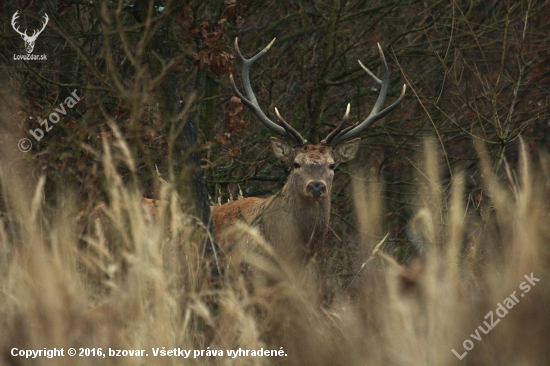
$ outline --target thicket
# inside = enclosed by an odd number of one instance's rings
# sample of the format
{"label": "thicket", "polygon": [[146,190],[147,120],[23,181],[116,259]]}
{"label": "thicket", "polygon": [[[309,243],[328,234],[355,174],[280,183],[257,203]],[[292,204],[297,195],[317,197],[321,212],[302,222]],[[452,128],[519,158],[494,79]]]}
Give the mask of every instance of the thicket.
{"label": "thicket", "polygon": [[[392,76],[388,100],[396,98],[404,82],[410,88],[399,109],[364,133],[360,158],[354,163],[370,173],[368,179],[380,182],[388,217],[378,234],[390,232],[390,240],[401,257],[414,251],[414,239],[407,224],[420,195],[412,185],[420,172],[416,158],[426,136],[435,138],[439,147],[437,159],[446,178],[443,191],[447,192],[455,171],[465,170],[469,206],[483,221],[482,203],[489,199],[480,186],[480,172],[472,142],[483,141],[494,160],[494,171],[503,174],[503,162],[516,166],[518,136],[522,136],[531,151],[547,147],[549,33],[548,1],[455,1],[451,2],[395,1],[296,1],[251,2],[227,1],[146,2],[16,1],[2,6],[3,85],[17,95],[16,124],[10,130],[33,141],[32,151],[21,156],[31,161],[35,175],[45,174],[47,197],[53,197],[56,190],[78,186],[78,201],[89,203],[108,200],[98,161],[102,135],[112,142],[116,140],[108,126],[109,120],[118,126],[136,161],[136,176],[122,170],[124,180],[136,179],[144,197],[158,196],[159,177],[178,185],[179,193],[190,192],[199,217],[207,222],[207,194],[212,202],[222,203],[239,195],[256,196],[271,193],[284,185],[286,168],[274,159],[267,142],[268,133],[231,92],[228,75],[233,72],[239,80],[240,64],[235,64],[233,44],[237,36],[244,55],[254,54],[276,37],[274,47],[252,69],[252,84],[262,107],[272,115],[276,106],[287,120],[311,142],[319,141],[337,124],[349,102],[352,106],[352,119],[361,120],[370,112],[378,93],[377,85],[360,69],[357,59],[376,72],[379,65],[376,43],[380,43],[386,53]],[[335,185],[333,222],[339,237],[347,243],[347,233],[355,232],[349,196],[350,172],[343,166]],[[16,24],[22,29],[39,29],[44,12],[50,16],[49,24],[36,41],[35,54],[47,54],[47,61],[13,61],[13,55],[24,53],[22,38],[11,28],[11,17],[18,9],[21,15]],[[84,96],[81,102],[38,143],[29,135],[75,88]],[[205,180],[196,169],[200,163]],[[190,110],[182,120],[183,109]]]}
{"label": "thicket", "polygon": [[[0,2],[1,111],[0,116],[1,179],[0,282],[1,344],[6,350],[16,341],[25,346],[150,347],[152,339],[161,346],[203,349],[209,346],[233,348],[284,347],[292,356],[285,360],[262,360],[295,364],[390,364],[451,364],[458,361],[453,353],[493,308],[516,288],[525,274],[541,275],[540,287],[525,299],[486,341],[476,345],[468,364],[505,364],[509,361],[542,364],[547,360],[548,247],[547,167],[550,60],[550,1],[248,1],[22,1]],[[366,118],[378,95],[377,84],[358,66],[357,59],[378,74],[380,62],[376,42],[384,49],[391,73],[388,101],[396,99],[404,82],[409,88],[400,108],[364,132],[359,157],[336,171],[329,245],[312,264],[321,269],[321,279],[299,281],[256,257],[237,259],[280,284],[274,288],[261,281],[249,284],[240,272],[212,271],[208,240],[209,204],[219,204],[241,196],[261,196],[282,188],[288,169],[272,155],[268,141],[269,133],[230,91],[229,74],[233,73],[239,84],[240,66],[235,60],[233,45],[236,37],[245,56],[255,54],[276,37],[273,48],[253,67],[250,80],[260,103],[272,117],[274,106],[308,141],[319,141],[338,124],[349,102],[353,121]],[[107,202],[118,239],[116,247],[98,231],[82,239],[75,222],[76,214],[100,202]],[[46,61],[14,60],[14,55],[25,54],[24,42],[11,26],[16,10],[19,29],[39,29],[47,12],[50,21],[37,39],[33,54],[48,56]],[[81,100],[38,142],[30,133],[77,89]],[[154,219],[140,210],[138,196],[169,199],[166,215]],[[34,146],[26,154],[17,148],[20,138],[28,138]],[[324,304],[319,304],[318,282],[324,282]],[[4,364],[20,363],[1,350]],[[247,232],[260,247],[265,244],[254,232]],[[173,232],[165,233],[165,221],[170,221]],[[230,362],[198,359],[197,363]]]}

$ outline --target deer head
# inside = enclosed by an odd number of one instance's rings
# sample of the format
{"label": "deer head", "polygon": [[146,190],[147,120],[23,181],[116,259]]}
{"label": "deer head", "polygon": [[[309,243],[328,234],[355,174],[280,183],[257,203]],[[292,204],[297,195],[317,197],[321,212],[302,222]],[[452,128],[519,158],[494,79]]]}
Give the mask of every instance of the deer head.
{"label": "deer head", "polygon": [[335,169],[338,164],[351,160],[355,155],[359,147],[360,138],[358,138],[342,143],[335,147],[324,144],[305,144],[293,147],[289,146],[277,138],[271,137],[271,143],[274,154],[280,160],[292,167],[287,183],[287,189],[298,193],[302,197],[309,200],[319,201],[328,198],[330,193]]}
{"label": "deer head", "polygon": [[393,104],[381,110],[384,103],[389,83],[389,70],[382,49],[378,43],[382,67],[382,81],[377,77],[358,60],[360,67],[381,86],[379,95],[374,107],[368,117],[360,123],[347,127],[345,125],[349,117],[350,105],[348,104],[347,109],[341,122],[324,140],[317,144],[312,144],[308,142],[291,126],[282,118],[276,107],[275,114],[280,124],[274,122],[266,116],[260,107],[255,96],[250,83],[249,72],[252,64],[268,51],[273,44],[275,39],[264,49],[256,55],[249,59],[245,59],[240,52],[237,39],[235,39],[235,49],[242,63],[242,81],[246,97],[237,88],[232,75],[230,77],[232,88],[234,92],[265,126],[279,135],[287,139],[292,143],[293,148],[277,138],[271,137],[272,150],[277,158],[292,167],[292,171],[285,186],[286,189],[297,194],[307,200],[317,201],[326,199],[330,200],[330,192],[335,168],[339,164],[353,159],[359,147],[360,138],[356,138],[360,133],[376,121],[384,117],[398,106],[403,99],[406,91],[406,85],[403,86],[400,96]]}
{"label": "deer head", "polygon": [[19,27],[16,26],[16,21],[18,17],[18,11],[16,11],[12,18],[11,24],[13,28],[17,33],[21,35],[25,43],[25,48],[28,54],[32,53],[34,48],[36,39],[42,32],[45,28],[49,20],[49,18],[45,12],[44,19],[42,29],[38,30],[34,30],[31,36],[27,35],[27,30],[24,32],[19,31]]}

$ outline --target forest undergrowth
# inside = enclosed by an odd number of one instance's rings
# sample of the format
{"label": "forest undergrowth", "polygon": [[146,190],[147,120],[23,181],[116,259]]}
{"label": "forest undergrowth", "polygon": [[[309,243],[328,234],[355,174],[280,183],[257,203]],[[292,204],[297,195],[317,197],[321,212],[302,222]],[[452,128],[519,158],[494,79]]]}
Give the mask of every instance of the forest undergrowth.
{"label": "forest undergrowth", "polygon": [[[482,145],[477,146],[485,187],[481,215],[474,214],[464,193],[463,174],[456,172],[448,193],[440,182],[436,148],[427,142],[417,185],[423,193],[409,227],[417,240],[417,254],[404,265],[384,251],[384,236],[372,237],[373,223],[383,224],[384,210],[377,186],[356,178],[353,189],[361,250],[354,259],[355,274],[345,281],[329,281],[326,261],[319,257],[303,268],[287,268],[255,229],[242,226],[243,241],[214,254],[205,250],[207,235],[199,223],[182,208],[180,197],[166,184],[161,190],[162,199],[154,216],[143,205],[137,187],[122,180],[116,169],[123,166],[131,172],[135,165],[122,137],[112,145],[105,143],[102,164],[109,191],[109,204],[104,207],[105,220],[92,220],[92,229],[84,232],[78,218],[79,206],[69,191],[58,192],[56,207],[44,204],[44,177],[33,180],[26,162],[2,148],[1,180],[6,209],[0,230],[0,363],[5,365],[46,364],[96,364],[299,365],[544,365],[550,357],[547,344],[550,333],[549,302],[550,298],[548,205],[550,162],[546,156],[532,157],[520,144],[521,156],[519,169],[497,178]],[[22,350],[91,349],[107,356],[26,358],[16,353]],[[111,357],[112,350],[145,350],[142,357]],[[160,351],[175,350],[181,353],[162,357]],[[267,350],[274,350],[270,357],[256,355]]]}

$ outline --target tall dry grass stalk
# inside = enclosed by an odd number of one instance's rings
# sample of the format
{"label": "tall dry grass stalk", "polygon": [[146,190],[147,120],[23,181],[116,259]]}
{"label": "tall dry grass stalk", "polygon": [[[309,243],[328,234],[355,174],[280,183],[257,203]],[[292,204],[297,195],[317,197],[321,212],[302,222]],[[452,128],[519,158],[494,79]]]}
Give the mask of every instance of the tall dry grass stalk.
{"label": "tall dry grass stalk", "polygon": [[[502,178],[495,177],[483,149],[479,148],[488,199],[479,217],[467,210],[463,176],[455,172],[449,195],[440,183],[435,149],[428,143],[418,189],[424,194],[411,224],[421,252],[404,267],[384,251],[383,210],[377,185],[356,184],[354,192],[364,258],[357,258],[356,277],[349,286],[335,290],[339,293],[330,304],[320,302],[320,280],[314,268],[288,268],[254,228],[238,227],[241,239],[217,263],[224,268],[222,277],[215,279],[207,269],[213,260],[205,254],[205,235],[195,220],[186,214],[176,193],[165,187],[162,191],[163,201],[155,216],[143,207],[136,187],[125,185],[116,169],[121,164],[132,172],[135,165],[120,135],[114,145],[104,144],[103,163],[110,196],[101,220],[92,221],[92,229],[82,234],[75,219],[78,207],[68,192],[59,192],[56,207],[44,206],[44,178],[32,179],[26,164],[14,150],[16,139],[8,133],[2,148],[0,174],[5,210],[0,231],[0,363],[5,365],[42,364],[133,364],[262,365],[279,364],[302,365],[543,365],[550,359],[550,315],[548,311],[550,298],[548,206],[549,162],[545,157],[534,163],[522,147],[520,170]],[[149,356],[130,358],[71,357],[28,359],[10,356],[12,347],[22,349],[67,348],[144,349]],[[478,331],[480,342],[470,337],[487,320],[483,317],[516,290],[519,301],[487,335]],[[153,356],[152,347],[223,350],[224,357],[177,358]],[[284,349],[287,357],[228,357],[226,350],[263,348]],[[531,273],[541,281],[521,298],[519,287]],[[475,345],[461,361],[450,349],[462,355],[467,338]]]}

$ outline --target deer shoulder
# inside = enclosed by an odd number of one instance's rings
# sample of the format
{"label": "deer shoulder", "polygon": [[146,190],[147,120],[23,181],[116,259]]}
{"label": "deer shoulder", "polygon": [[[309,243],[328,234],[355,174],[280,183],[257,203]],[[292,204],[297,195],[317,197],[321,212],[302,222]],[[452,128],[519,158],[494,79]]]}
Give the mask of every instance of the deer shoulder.
{"label": "deer shoulder", "polygon": [[269,201],[269,198],[248,197],[227,203],[220,206],[211,206],[211,217],[216,240],[221,240],[224,232],[229,228],[233,227],[239,221],[252,226],[262,210],[266,206]]}

